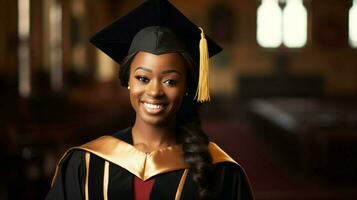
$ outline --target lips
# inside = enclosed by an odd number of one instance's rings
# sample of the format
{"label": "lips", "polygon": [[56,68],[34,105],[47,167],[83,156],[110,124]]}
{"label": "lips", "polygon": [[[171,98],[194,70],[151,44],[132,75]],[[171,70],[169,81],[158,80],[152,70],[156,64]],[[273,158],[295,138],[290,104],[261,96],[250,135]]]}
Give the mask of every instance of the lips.
{"label": "lips", "polygon": [[157,114],[164,110],[166,106],[165,104],[161,103],[156,103],[142,102],[142,104],[144,108],[146,111],[147,112],[151,114]]}

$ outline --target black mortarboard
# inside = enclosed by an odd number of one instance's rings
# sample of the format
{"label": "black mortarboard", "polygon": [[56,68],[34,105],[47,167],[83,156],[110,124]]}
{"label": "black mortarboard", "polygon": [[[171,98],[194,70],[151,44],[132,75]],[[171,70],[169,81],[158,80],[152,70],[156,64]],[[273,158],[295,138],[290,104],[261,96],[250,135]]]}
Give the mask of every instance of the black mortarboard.
{"label": "black mortarboard", "polygon": [[[222,50],[216,43],[209,38],[204,36],[203,31],[193,23],[167,0],[147,0],[130,12],[112,23],[96,34],[89,41],[117,62],[121,63],[124,58],[129,54],[139,51],[147,51],[154,54],[159,54],[173,52],[188,52],[197,63],[200,63],[200,71],[198,87],[197,98],[198,101],[205,101],[209,100],[208,87],[208,58],[213,56]],[[207,94],[200,98],[202,91]],[[206,89],[201,89],[203,85]]]}

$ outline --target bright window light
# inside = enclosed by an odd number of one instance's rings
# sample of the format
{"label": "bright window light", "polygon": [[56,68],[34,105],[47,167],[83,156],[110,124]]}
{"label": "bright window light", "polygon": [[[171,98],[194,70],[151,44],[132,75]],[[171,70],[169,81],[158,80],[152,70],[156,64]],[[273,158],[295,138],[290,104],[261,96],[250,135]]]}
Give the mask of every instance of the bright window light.
{"label": "bright window light", "polygon": [[302,47],[306,44],[307,38],[307,13],[306,9],[303,4],[303,0],[287,0],[287,2],[286,6],[283,11],[283,41],[284,45],[290,48],[297,48]]}
{"label": "bright window light", "polygon": [[353,0],[353,4],[349,11],[349,42],[352,47],[357,48],[357,0]]}
{"label": "bright window light", "polygon": [[31,86],[30,51],[29,41],[30,27],[30,0],[18,0],[18,36],[19,40],[18,49],[18,87],[19,95],[25,98],[29,97],[31,92]]}
{"label": "bright window light", "polygon": [[262,4],[259,7],[257,11],[257,40],[260,46],[268,48],[275,48],[281,45],[282,41],[282,13],[281,9],[278,4],[278,0],[262,0]]}
{"label": "bright window light", "polygon": [[50,58],[50,73],[51,87],[53,91],[59,91],[62,89],[63,85],[63,80],[62,57],[62,9],[61,4],[54,0],[52,0],[49,9],[49,23],[50,21],[49,28],[49,34],[50,50],[49,54]]}

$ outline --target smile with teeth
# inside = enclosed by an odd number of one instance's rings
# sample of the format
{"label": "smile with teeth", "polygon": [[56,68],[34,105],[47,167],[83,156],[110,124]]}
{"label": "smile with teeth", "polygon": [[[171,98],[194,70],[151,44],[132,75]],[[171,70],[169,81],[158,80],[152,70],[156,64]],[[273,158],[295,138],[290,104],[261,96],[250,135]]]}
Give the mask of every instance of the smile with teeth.
{"label": "smile with teeth", "polygon": [[143,103],[146,110],[151,113],[156,112],[154,113],[161,111],[164,107],[164,105],[162,104],[154,104],[145,102]]}

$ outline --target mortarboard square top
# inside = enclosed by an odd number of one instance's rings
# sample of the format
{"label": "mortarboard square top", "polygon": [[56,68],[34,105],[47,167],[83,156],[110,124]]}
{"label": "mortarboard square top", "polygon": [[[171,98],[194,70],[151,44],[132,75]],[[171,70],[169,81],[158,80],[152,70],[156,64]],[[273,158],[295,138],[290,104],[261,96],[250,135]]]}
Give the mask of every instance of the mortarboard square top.
{"label": "mortarboard square top", "polygon": [[[171,52],[179,52],[186,51],[192,56],[194,60],[198,62],[199,58],[199,45],[201,30],[167,0],[146,0],[140,5],[99,32],[94,35],[89,41],[117,62],[121,63],[124,58],[129,54],[140,50],[149,52],[155,54],[159,54]],[[218,53],[222,50],[216,43],[206,36],[208,48],[209,56],[210,57]]]}

